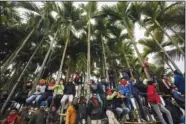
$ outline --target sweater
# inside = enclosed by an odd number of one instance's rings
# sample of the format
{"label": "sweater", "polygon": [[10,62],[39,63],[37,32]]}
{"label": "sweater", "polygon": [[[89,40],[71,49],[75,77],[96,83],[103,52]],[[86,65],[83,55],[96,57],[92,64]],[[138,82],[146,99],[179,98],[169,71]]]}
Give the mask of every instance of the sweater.
{"label": "sweater", "polygon": [[55,88],[55,94],[61,94],[61,96],[64,92],[64,85],[56,85]]}
{"label": "sweater", "polygon": [[67,83],[66,85],[65,83],[64,90],[64,94],[67,95],[71,95],[75,96],[76,93],[75,86],[73,83]]}

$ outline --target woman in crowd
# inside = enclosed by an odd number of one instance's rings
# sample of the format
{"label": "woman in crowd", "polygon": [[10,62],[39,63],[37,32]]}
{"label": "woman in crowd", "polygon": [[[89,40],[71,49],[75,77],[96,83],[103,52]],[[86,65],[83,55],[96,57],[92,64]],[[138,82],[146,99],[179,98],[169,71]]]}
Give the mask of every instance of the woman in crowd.
{"label": "woman in crowd", "polygon": [[100,120],[102,112],[101,104],[98,99],[97,96],[97,94],[93,94],[93,97],[89,99],[88,106],[88,115],[89,115],[91,120],[91,124],[101,124],[101,118]]}
{"label": "woman in crowd", "polygon": [[39,106],[40,102],[40,101],[43,97],[43,93],[45,93],[46,87],[46,80],[42,79],[40,80],[40,84],[36,86],[36,90],[32,95],[31,93],[31,97],[30,95],[26,100],[27,105],[28,104],[33,104],[31,103],[35,100],[37,106]]}
{"label": "woman in crowd", "polygon": [[60,101],[63,96],[64,90],[64,80],[61,78],[58,84],[55,85],[54,99],[54,105],[55,103],[57,110],[60,106]]}
{"label": "woman in crowd", "polygon": [[51,103],[51,100],[52,102],[53,92],[55,88],[55,80],[52,78],[46,88],[46,90],[44,94],[43,95],[45,99],[46,97],[48,106],[49,108]]}

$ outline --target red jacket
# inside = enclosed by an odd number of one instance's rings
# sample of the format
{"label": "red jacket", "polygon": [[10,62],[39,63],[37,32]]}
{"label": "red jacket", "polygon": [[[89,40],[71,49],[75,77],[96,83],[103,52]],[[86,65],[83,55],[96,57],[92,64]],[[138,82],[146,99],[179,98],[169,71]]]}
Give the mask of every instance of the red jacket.
{"label": "red jacket", "polygon": [[147,93],[148,101],[150,104],[159,104],[160,102],[160,98],[157,92],[154,84],[150,85],[149,85],[147,89]]}

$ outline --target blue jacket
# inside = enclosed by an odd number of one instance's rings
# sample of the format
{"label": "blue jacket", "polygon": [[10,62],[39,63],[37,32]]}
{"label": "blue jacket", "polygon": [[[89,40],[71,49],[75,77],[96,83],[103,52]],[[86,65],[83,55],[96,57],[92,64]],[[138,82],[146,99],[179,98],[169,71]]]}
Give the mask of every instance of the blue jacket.
{"label": "blue jacket", "polygon": [[131,85],[131,84],[126,85],[128,86],[124,86],[120,84],[119,87],[119,91],[120,91],[122,95],[129,96],[133,95],[132,94],[132,89],[130,88],[132,88]]}
{"label": "blue jacket", "polygon": [[174,83],[176,87],[177,87],[179,92],[182,92],[180,93],[185,94],[185,81],[184,77],[180,76],[182,75],[176,74],[174,77]]}

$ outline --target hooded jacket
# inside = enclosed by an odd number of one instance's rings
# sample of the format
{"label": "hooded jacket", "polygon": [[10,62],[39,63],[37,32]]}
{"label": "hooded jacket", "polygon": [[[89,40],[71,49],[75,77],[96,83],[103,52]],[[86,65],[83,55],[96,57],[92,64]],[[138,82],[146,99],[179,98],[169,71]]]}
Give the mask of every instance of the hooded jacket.
{"label": "hooded jacket", "polygon": [[147,94],[148,102],[151,104],[159,104],[160,102],[161,101],[157,91],[156,92],[156,88],[154,84],[150,85],[149,85],[147,89]]}

